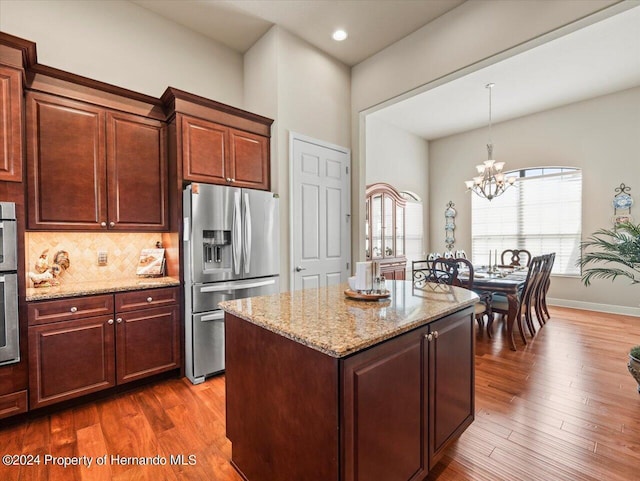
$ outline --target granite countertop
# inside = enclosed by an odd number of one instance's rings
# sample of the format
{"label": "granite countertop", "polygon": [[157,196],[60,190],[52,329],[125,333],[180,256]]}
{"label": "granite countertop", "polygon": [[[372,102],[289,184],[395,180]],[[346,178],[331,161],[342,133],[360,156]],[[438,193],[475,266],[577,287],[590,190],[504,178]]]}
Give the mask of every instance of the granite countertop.
{"label": "granite countertop", "polygon": [[30,288],[26,288],[26,301],[32,301],[52,299],[119,292],[161,287],[180,286],[180,280],[171,277],[149,278],[142,278],[136,277],[127,279],[113,280],[106,280],[77,283],[69,283],[65,284],[64,279],[59,286],[52,287]]}
{"label": "granite countertop", "polygon": [[429,283],[425,288],[414,288],[411,281],[387,281],[391,295],[389,299],[377,301],[361,301],[347,298],[343,292],[349,287],[345,284],[325,288],[286,292],[281,294],[220,302],[220,307],[227,312],[252,323],[336,358],[340,358],[408,331],[476,303],[479,297],[471,291],[462,288]]}

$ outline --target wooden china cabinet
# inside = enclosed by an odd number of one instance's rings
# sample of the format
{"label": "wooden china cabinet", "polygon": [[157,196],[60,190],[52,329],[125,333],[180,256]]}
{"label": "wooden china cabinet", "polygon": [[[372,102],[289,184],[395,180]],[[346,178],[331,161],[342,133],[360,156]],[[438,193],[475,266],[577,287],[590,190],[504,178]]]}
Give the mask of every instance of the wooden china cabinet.
{"label": "wooden china cabinet", "polygon": [[405,279],[406,260],[405,243],[405,213],[406,201],[394,187],[385,183],[377,183],[366,186],[366,260],[380,262],[380,271],[387,279],[398,280]]}

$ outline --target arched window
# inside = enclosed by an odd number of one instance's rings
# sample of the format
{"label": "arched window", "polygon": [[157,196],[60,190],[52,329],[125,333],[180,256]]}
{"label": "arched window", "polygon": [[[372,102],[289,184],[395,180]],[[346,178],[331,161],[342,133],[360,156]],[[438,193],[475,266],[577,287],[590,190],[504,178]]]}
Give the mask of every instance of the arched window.
{"label": "arched window", "polygon": [[582,174],[580,169],[560,167],[542,167],[525,169],[508,173],[518,177],[518,182],[504,193],[491,201],[472,195],[472,250],[474,264],[489,264],[489,254],[497,250],[498,255],[505,249],[527,249],[533,256],[554,252],[556,256],[553,273],[557,275],[580,276],[576,262],[580,255],[582,190]]}
{"label": "arched window", "polygon": [[405,254],[407,258],[407,265],[410,269],[411,262],[421,260],[425,258],[423,242],[423,204],[420,196],[413,192],[409,191],[403,191],[399,194],[406,200],[405,213],[406,218],[405,225]]}

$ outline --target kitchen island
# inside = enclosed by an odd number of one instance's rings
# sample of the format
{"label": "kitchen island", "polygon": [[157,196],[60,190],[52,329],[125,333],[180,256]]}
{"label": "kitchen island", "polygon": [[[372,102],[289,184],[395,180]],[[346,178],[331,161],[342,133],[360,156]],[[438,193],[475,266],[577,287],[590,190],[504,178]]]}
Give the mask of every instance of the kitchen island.
{"label": "kitchen island", "polygon": [[473,305],[479,299],[473,292],[460,288],[434,284],[415,289],[410,281],[390,281],[390,299],[373,302],[345,298],[346,285],[290,292],[277,295],[221,302],[225,315],[227,437],[232,441],[232,463],[247,481],[299,480],[312,481],[404,481],[425,479],[450,442],[456,439],[474,419],[474,328]]}

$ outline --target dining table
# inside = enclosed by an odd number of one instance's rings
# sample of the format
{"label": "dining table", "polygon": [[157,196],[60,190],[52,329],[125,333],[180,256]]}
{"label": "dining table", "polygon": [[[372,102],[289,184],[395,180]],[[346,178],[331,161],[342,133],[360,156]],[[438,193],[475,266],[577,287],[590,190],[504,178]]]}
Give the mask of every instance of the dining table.
{"label": "dining table", "polygon": [[[490,271],[485,267],[478,267],[474,269],[474,275],[472,287],[473,291],[484,291],[494,293],[500,293],[506,296],[508,303],[507,326],[507,335],[511,349],[515,351],[516,347],[513,332],[513,326],[518,313],[518,305],[519,301],[518,297],[526,281],[527,273],[526,268],[500,268]],[[527,344],[521,323],[521,319],[518,319],[520,334],[524,343]]]}

